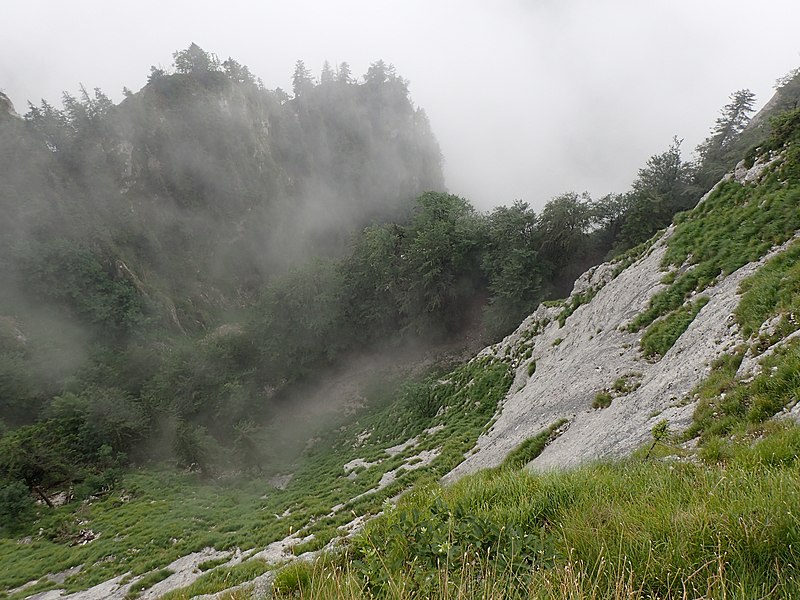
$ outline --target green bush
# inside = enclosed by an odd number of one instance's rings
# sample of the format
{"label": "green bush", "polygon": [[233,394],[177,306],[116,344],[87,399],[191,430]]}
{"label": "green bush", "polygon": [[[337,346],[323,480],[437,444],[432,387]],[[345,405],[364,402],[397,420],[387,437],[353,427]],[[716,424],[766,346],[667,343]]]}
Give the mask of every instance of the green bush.
{"label": "green bush", "polygon": [[8,531],[13,533],[18,531],[24,527],[33,516],[34,504],[27,486],[22,481],[11,481],[9,482],[0,482],[0,526]]}
{"label": "green bush", "polygon": [[790,245],[788,249],[771,259],[754,274],[743,281],[739,290],[741,298],[735,312],[736,318],[741,327],[742,334],[747,337],[756,333],[764,322],[779,314],[788,314],[779,322],[776,337],[784,337],[800,327],[800,315],[795,315],[793,319],[790,314],[800,308],[800,240]]}
{"label": "green bush", "polygon": [[148,589],[172,575],[175,572],[167,568],[155,570],[141,578],[136,584],[132,585],[125,597],[125,600],[133,600],[138,597],[144,591]]}
{"label": "green bush", "polygon": [[558,316],[557,318],[560,328],[564,326],[566,321],[581,305],[589,303],[597,294],[603,286],[593,286],[582,292],[577,294],[569,299],[567,304]]}
{"label": "green bush", "polygon": [[117,335],[132,331],[143,323],[147,309],[145,300],[131,280],[121,274],[115,266],[116,257],[104,250],[93,248],[65,239],[59,239],[48,242],[32,244],[22,261],[26,283],[31,292],[67,308],[76,316],[88,323],[97,326],[102,333]]}
{"label": "green bush", "polygon": [[276,573],[273,585],[274,593],[278,595],[290,595],[291,598],[296,594],[302,594],[303,590],[309,587],[311,582],[312,567],[309,563],[298,561],[294,561]]}
{"label": "green bush", "polygon": [[592,409],[601,409],[606,408],[611,405],[613,397],[608,391],[603,390],[603,391],[597,393],[592,403]]}
{"label": "green bush", "polygon": [[722,357],[712,368],[711,375],[693,392],[700,397],[693,416],[693,422],[683,437],[690,438],[700,435],[703,441],[715,436],[726,436],[753,426],[759,426],[795,399],[800,388],[800,343],[794,341],[762,360],[762,372],[752,380],[745,383],[736,379],[735,374],[743,356],[742,352]]}
{"label": "green bush", "polygon": [[[758,186],[743,185],[735,181],[726,181],[717,186],[706,200],[676,220],[676,230],[668,242],[667,251],[662,262],[662,267],[692,266],[679,275],[666,278],[667,288],[657,293],[652,297],[646,310],[635,318],[628,327],[632,331],[637,331],[653,323],[657,318],[681,307],[693,292],[700,292],[716,280],[717,276],[730,274],[740,267],[761,257],[772,247],[788,240],[800,227],[800,212],[796,208],[800,199],[800,189],[795,185],[786,185],[786,181],[796,181],[800,166],[800,148],[795,144],[782,148],[785,142],[776,140],[795,140],[799,134],[797,111],[793,111],[778,120],[771,140],[757,151],[764,155],[770,148],[783,150],[783,160],[768,169]],[[748,322],[745,327],[749,330],[761,323]]]}
{"label": "green bush", "polygon": [[559,428],[569,421],[566,419],[560,419],[536,435],[526,440],[506,456],[502,464],[502,468],[520,469],[538,457],[548,444],[557,437]]}

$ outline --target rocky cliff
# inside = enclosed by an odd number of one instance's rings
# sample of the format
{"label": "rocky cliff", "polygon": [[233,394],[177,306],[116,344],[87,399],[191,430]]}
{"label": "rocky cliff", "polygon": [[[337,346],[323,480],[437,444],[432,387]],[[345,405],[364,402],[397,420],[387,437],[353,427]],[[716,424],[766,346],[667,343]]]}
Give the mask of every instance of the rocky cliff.
{"label": "rocky cliff", "polygon": [[[743,380],[755,374],[761,354],[795,341],[796,326],[791,334],[757,346],[742,332],[735,313],[741,299],[741,283],[772,258],[785,251],[797,237],[797,180],[786,145],[782,153],[765,155],[749,167],[744,161],[702,200],[698,207],[681,218],[647,248],[641,248],[630,257],[596,266],[579,278],[570,297],[562,303],[543,305],[502,342],[483,351],[482,356],[515,357],[516,378],[492,425],[479,439],[475,450],[444,479],[450,481],[483,468],[497,466],[521,443],[555,423],[565,420],[542,453],[528,467],[537,470],[574,466],[587,461],[629,454],[650,439],[652,428],[662,420],[668,421],[670,430],[680,432],[690,426],[698,399],[691,391],[703,381],[721,355],[748,351],[738,374]],[[650,332],[635,326],[637,318],[656,306],[687,278],[706,269],[710,274],[707,283],[688,290],[672,310],[657,317],[651,326],[657,328],[686,307],[696,307],[686,329],[662,355],[647,355],[642,339]],[[709,215],[726,210],[725,226],[732,240],[750,228],[760,241],[759,250],[740,255],[733,268],[719,268],[726,241],[714,238],[723,231],[713,231]],[[674,249],[685,245],[691,229],[705,230],[705,238],[692,242],[708,245],[702,259],[689,250],[676,265]],[[789,218],[777,235],[764,216],[779,202]],[[781,315],[771,315],[759,330],[769,329]],[[744,214],[756,216],[736,222]],[[754,240],[740,242],[752,248]]]}
{"label": "rocky cliff", "polygon": [[16,112],[14,108],[13,104],[6,94],[0,91],[0,122],[1,122],[10,118],[19,118],[19,116]]}

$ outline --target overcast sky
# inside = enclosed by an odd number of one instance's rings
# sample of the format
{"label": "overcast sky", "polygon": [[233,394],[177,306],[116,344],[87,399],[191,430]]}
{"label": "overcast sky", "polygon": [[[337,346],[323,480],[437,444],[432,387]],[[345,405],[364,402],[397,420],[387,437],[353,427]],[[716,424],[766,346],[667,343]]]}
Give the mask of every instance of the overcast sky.
{"label": "overcast sky", "polygon": [[124,85],[136,91],[144,85],[151,65],[170,66],[173,52],[194,42],[223,59],[230,56],[244,64],[270,88],[291,89],[290,79],[295,61],[300,58],[318,75],[323,62],[349,61],[355,74],[362,75],[373,61],[382,59],[395,65],[399,74],[411,81],[412,100],[427,111],[443,151],[448,188],[483,209],[523,199],[538,208],[560,191],[589,191],[595,198],[612,191],[624,192],[648,157],[667,148],[673,135],[683,138],[686,152],[702,140],[732,91],[748,87],[756,93],[759,107],[770,97],[775,79],[800,65],[799,0],[432,0],[303,0],[267,1],[143,0],[120,2],[112,0],[3,0],[0,30],[0,85],[23,114],[29,100],[58,102],[62,91],[77,92],[79,83],[99,88],[118,101]]}

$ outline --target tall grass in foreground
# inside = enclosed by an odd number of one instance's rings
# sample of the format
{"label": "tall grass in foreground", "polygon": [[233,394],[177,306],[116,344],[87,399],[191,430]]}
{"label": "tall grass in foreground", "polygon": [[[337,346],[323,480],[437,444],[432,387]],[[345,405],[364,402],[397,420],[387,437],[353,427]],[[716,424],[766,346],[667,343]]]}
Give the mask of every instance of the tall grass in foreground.
{"label": "tall grass in foreground", "polygon": [[[727,581],[724,562],[719,559],[715,564],[717,571],[704,581],[687,582],[677,591],[663,596],[650,593],[637,584],[635,574],[628,564],[613,565],[603,564],[598,572],[587,572],[585,565],[579,562],[569,562],[553,570],[521,574],[497,571],[495,565],[469,566],[454,574],[442,569],[432,574],[431,587],[424,591],[419,590],[412,579],[404,574],[397,574],[384,592],[376,593],[365,585],[358,575],[347,569],[312,573],[313,577],[307,582],[292,589],[274,592],[272,597],[278,600],[293,598],[323,600],[362,600],[366,598],[379,598],[389,600],[478,600],[507,600],[524,598],[534,600],[601,600],[706,599],[752,600],[756,598],[794,598],[798,588],[783,587],[781,592],[776,588],[764,594],[757,593],[742,584],[734,585]],[[230,594],[229,600],[243,600],[253,598],[251,593],[241,591]],[[611,587],[601,582],[609,578],[606,569],[616,576]]]}
{"label": "tall grass in foreground", "polygon": [[[523,471],[503,470],[476,474],[447,489],[434,484],[418,488],[369,525],[360,536],[338,554],[329,555],[312,564],[297,563],[276,577],[276,598],[492,598],[800,598],[800,473],[797,457],[774,466],[763,448],[741,448],[730,463],[723,465],[631,460],[536,476]],[[790,428],[783,435],[794,440],[797,428]]]}

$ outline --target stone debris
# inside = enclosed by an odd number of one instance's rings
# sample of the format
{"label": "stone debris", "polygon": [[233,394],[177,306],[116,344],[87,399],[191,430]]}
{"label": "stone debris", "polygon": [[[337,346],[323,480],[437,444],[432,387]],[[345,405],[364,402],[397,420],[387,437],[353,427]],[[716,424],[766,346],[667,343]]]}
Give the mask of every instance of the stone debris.
{"label": "stone debris", "polygon": [[418,445],[419,441],[418,437],[415,436],[404,442],[395,446],[385,449],[386,454],[392,457],[403,452],[407,449]]}
{"label": "stone debris", "polygon": [[751,167],[747,167],[744,160],[740,161],[736,166],[732,175],[733,180],[743,185],[750,183],[757,183],[766,169],[771,165],[782,158],[781,153],[772,153],[767,157],[759,157]]}
{"label": "stone debris", "polygon": [[281,474],[275,475],[268,479],[269,485],[279,490],[285,490],[288,486],[294,476],[294,473],[290,473],[286,474]]}
{"label": "stone debris", "polygon": [[343,469],[346,474],[350,474],[355,471],[361,469],[367,469],[380,463],[382,461],[369,462],[364,460],[360,458],[356,458],[343,465]]}
{"label": "stone debris", "polygon": [[100,536],[90,529],[81,529],[77,535],[72,545],[84,545],[89,543],[96,539],[96,538]]}

